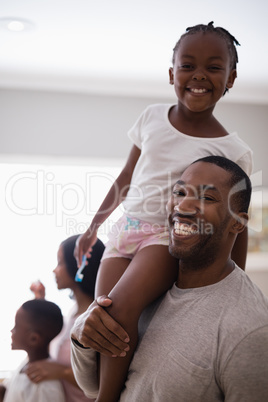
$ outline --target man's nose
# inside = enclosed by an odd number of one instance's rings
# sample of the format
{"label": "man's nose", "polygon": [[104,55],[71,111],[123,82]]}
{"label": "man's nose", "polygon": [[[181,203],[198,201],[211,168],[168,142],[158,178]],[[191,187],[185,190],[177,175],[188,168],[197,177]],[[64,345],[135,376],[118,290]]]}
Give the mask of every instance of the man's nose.
{"label": "man's nose", "polygon": [[197,207],[195,204],[194,200],[190,200],[185,198],[184,199],[177,203],[174,207],[174,211],[178,212],[180,214],[186,216],[193,216],[197,214]]}

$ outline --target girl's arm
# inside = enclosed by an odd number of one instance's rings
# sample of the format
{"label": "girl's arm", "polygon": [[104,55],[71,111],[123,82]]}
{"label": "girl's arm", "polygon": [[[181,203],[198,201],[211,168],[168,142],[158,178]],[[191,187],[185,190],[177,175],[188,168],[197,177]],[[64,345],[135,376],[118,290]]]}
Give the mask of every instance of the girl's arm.
{"label": "girl's arm", "polygon": [[113,184],[101,205],[94,217],[89,227],[85,233],[81,236],[79,238],[76,245],[74,253],[78,263],[78,266],[80,266],[82,261],[82,256],[85,254],[89,255],[90,248],[93,246],[97,239],[97,231],[99,227],[110,215],[118,206],[125,198],[129,189],[130,184],[133,172],[140,155],[140,150],[137,146],[133,145],[131,150],[127,161],[123,169],[118,177]]}
{"label": "girl's arm", "polygon": [[234,244],[231,254],[232,259],[241,269],[245,270],[246,266],[246,261],[248,246],[248,229],[246,226],[243,232],[239,233]]}

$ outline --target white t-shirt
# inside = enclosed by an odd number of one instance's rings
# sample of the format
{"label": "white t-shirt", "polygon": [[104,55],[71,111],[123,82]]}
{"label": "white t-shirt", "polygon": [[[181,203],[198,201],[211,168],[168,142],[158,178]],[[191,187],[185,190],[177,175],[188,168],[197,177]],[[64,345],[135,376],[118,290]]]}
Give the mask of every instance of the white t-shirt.
{"label": "white t-shirt", "polygon": [[37,384],[33,383],[28,377],[26,373],[20,372],[27,362],[27,360],[25,360],[14,373],[9,381],[4,385],[7,387],[4,399],[4,402],[65,402],[65,397],[63,388],[61,382],[58,380],[53,380],[43,381]]}
{"label": "white t-shirt", "polygon": [[164,227],[166,220],[166,204],[171,194],[172,186],[186,168],[193,162],[198,159],[206,156],[215,155],[223,156],[235,162],[249,175],[252,173],[253,166],[252,157],[253,153],[249,146],[235,133],[230,134],[226,136],[214,138],[205,138],[193,137],[182,133],[172,126],[168,118],[169,109],[175,105],[165,104],[158,104],[148,106],[128,133],[129,137],[138,148],[141,149],[141,154],[133,173],[130,189],[123,203],[125,213],[129,216],[143,220],[153,224],[158,224]]}

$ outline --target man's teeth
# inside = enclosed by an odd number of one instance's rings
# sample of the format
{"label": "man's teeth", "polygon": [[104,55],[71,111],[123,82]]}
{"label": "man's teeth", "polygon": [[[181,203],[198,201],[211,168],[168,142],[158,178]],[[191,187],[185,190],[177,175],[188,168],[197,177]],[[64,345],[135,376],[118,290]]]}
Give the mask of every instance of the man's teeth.
{"label": "man's teeth", "polygon": [[174,229],[176,234],[181,235],[188,235],[197,234],[198,232],[198,230],[191,227],[191,226],[184,224],[180,224],[179,222],[175,222],[174,225]]}
{"label": "man's teeth", "polygon": [[204,93],[208,92],[208,90],[204,88],[196,89],[198,88],[190,88],[190,91],[196,93]]}

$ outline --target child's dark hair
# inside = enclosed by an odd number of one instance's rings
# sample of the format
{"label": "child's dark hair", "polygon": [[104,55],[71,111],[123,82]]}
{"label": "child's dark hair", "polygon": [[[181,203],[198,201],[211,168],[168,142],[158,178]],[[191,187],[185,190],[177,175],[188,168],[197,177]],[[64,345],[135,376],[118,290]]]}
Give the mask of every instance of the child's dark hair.
{"label": "child's dark hair", "polygon": [[187,28],[185,33],[180,37],[173,50],[173,55],[172,62],[174,66],[175,60],[175,56],[180,44],[181,40],[186,36],[200,32],[205,32],[214,33],[218,35],[224,39],[227,45],[229,52],[231,63],[231,69],[235,69],[238,62],[238,56],[237,51],[235,45],[240,45],[236,38],[232,35],[225,29],[221,27],[213,27],[213,21],[206,25],[200,24]]}
{"label": "child's dark hair", "polygon": [[[83,271],[83,279],[81,282],[77,282],[78,285],[83,292],[92,297],[94,297],[95,286],[96,278],[101,259],[104,251],[105,247],[101,240],[98,238],[96,242],[92,248],[91,257],[87,259],[87,264]],[[75,280],[76,273],[78,268],[76,260],[74,256],[74,251],[75,245],[79,235],[75,235],[68,238],[61,243],[62,248],[67,271],[71,278]]]}
{"label": "child's dark hair", "polygon": [[240,166],[234,162],[226,158],[221,156],[213,155],[201,158],[192,163],[203,162],[214,164],[220,167],[225,170],[231,174],[230,179],[230,183],[231,191],[230,193],[232,201],[233,210],[240,212],[248,212],[251,196],[252,191],[252,187],[250,179]]}
{"label": "child's dark hair", "polygon": [[55,303],[42,299],[34,299],[26,302],[21,306],[23,310],[27,312],[29,316],[30,321],[34,331],[38,332],[43,338],[47,344],[54,338],[59,334],[62,329],[63,325],[63,317],[60,309]]}

